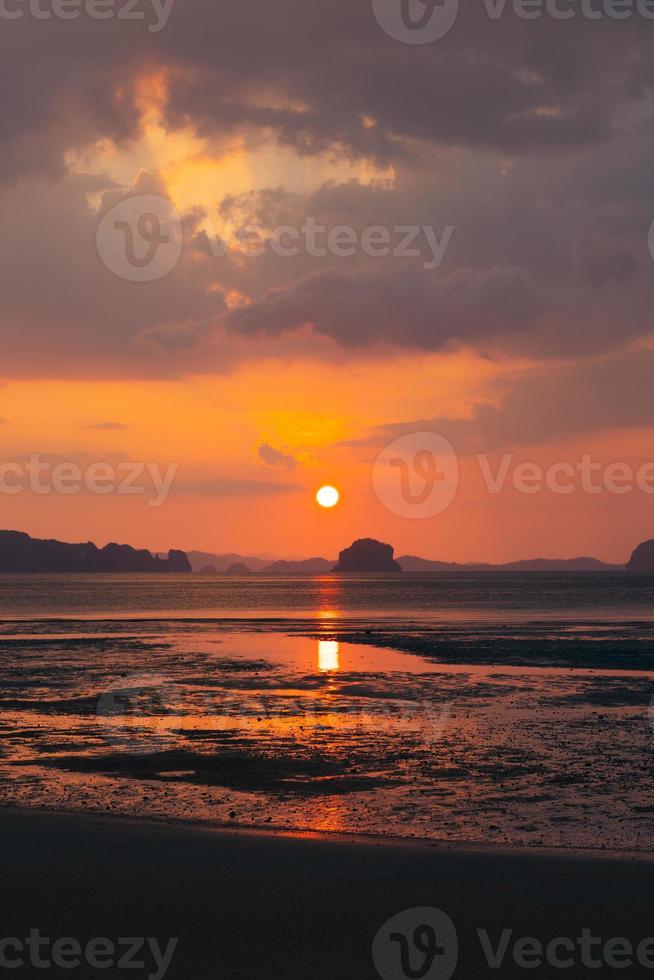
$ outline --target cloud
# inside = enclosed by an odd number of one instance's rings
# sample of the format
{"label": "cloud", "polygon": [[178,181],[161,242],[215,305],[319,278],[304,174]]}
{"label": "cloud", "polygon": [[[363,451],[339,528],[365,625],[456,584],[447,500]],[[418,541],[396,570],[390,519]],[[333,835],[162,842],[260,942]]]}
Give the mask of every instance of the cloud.
{"label": "cloud", "polygon": [[[197,347],[199,325],[223,314],[227,309],[221,292],[209,292],[209,280],[202,262],[197,262],[189,251],[184,252],[177,268],[169,276],[153,282],[132,283],[115,275],[100,259],[94,242],[98,220],[88,202],[88,195],[107,187],[107,180],[71,175],[52,184],[27,180],[0,195],[0,219],[7,234],[0,245],[0,281],[5,301],[0,319],[0,333],[6,347],[12,349],[12,366],[3,363],[3,371],[14,376],[120,376],[179,373],[175,360],[171,369],[171,344],[161,339],[191,328],[196,331],[194,343]],[[164,190],[156,175],[142,174],[129,192],[105,189],[99,213],[135,193],[148,194]],[[144,344],[144,337],[158,334],[158,338]]]}
{"label": "cloud", "polygon": [[[21,18],[4,23],[0,45],[0,82],[13,93],[0,126],[0,274],[3,374],[9,377],[171,377],[187,373],[227,371],[249,358],[279,356],[325,357],[335,348],[363,354],[370,348],[436,350],[454,341],[506,353],[546,358],[608,351],[650,331],[654,284],[646,234],[654,213],[651,202],[654,36],[638,16],[622,22],[523,20],[507,5],[501,21],[489,22],[483,4],[462,4],[456,26],[438,45],[410,46],[391,40],[376,23],[369,2],[286,0],[251,11],[247,4],[217,4],[212,0],[176,2],[167,28],[153,36],[142,22]],[[270,158],[288,161],[288,175],[275,170],[274,185],[240,197],[216,187],[214,209],[247,208],[264,223],[316,219],[356,226],[435,222],[457,227],[447,264],[435,275],[396,260],[264,256],[256,260],[211,256],[199,208],[183,215],[186,246],[176,270],[156,283],[125,283],[103,266],[94,247],[98,213],[133,193],[167,192],[158,174],[135,174],[153,149],[145,137],[144,93],[160,101],[172,142],[198,138],[201,158],[223,166],[234,146],[254,160],[253,173],[266,175]],[[86,160],[99,145],[124,161],[122,177],[70,171],[71,159]],[[386,185],[369,176],[388,167]]]}
{"label": "cloud", "polygon": [[318,334],[327,335],[345,347],[359,347],[385,341],[399,346],[436,350],[453,340],[469,340],[503,330],[524,329],[545,309],[545,301],[526,272],[517,268],[481,270],[460,269],[444,276],[422,273],[411,267],[390,262],[381,267],[352,272],[330,269],[309,275],[291,286],[270,291],[261,300],[226,314],[225,321],[231,329],[248,334],[268,333],[279,334],[310,324]]}
{"label": "cloud", "polygon": [[[352,154],[399,160],[410,151],[406,141],[458,143],[518,153],[532,148],[586,146],[604,139],[621,107],[639,95],[651,78],[651,39],[639,16],[623,23],[597,24],[581,17],[563,22],[544,16],[536,23],[517,17],[508,3],[502,22],[490,23],[483,4],[462,4],[455,30],[436,45],[420,47],[400,44],[384,34],[375,21],[369,4],[350,4],[343,0],[325,6],[317,0],[286,0],[258,12],[255,26],[245,6],[213,7],[207,0],[177,6],[172,27],[163,40],[165,55],[183,68],[175,77],[168,116],[174,125],[194,124],[202,133],[269,129],[283,143],[305,154],[317,154],[332,146],[346,147]],[[374,125],[364,126],[363,118],[374,119]],[[246,44],[249,56],[245,61],[242,49]],[[198,21],[206,26],[198,33]]]}
{"label": "cloud", "polygon": [[266,465],[274,467],[281,467],[290,470],[296,469],[297,461],[295,457],[276,449],[266,442],[258,447],[257,452],[258,456]]}
{"label": "cloud", "polygon": [[382,427],[366,439],[347,443],[351,448],[364,449],[379,447],[402,435],[422,431],[433,431],[445,436],[461,454],[503,451],[516,447],[541,445],[610,429],[654,426],[654,391],[651,380],[654,369],[654,350],[634,350],[588,362],[533,371],[506,383],[508,390],[496,404],[486,401],[473,404],[468,418],[437,417],[390,424]]}
{"label": "cloud", "polygon": [[591,286],[600,287],[613,283],[625,286],[635,279],[637,268],[637,260],[633,249],[611,239],[606,233],[599,232],[591,235],[580,236],[573,244],[574,259],[582,276]]}
{"label": "cloud", "polygon": [[125,143],[139,130],[137,77],[167,68],[172,82],[167,118],[172,129],[187,125],[219,141],[232,131],[255,138],[264,131],[303,154],[316,154],[338,146],[350,154],[396,161],[415,151],[410,142],[458,144],[518,153],[533,149],[587,147],[607,137],[624,108],[645,95],[652,78],[652,36],[639,16],[623,22],[593,22],[581,17],[563,22],[544,16],[536,22],[517,17],[508,3],[502,20],[490,23],[483,4],[462,4],[456,26],[438,45],[406,46],[388,37],[375,21],[370,4],[336,0],[328,6],[318,0],[286,0],[258,9],[254,19],[248,4],[217,4],[212,0],[186,0],[175,5],[166,28],[154,36],[143,23],[114,19],[99,22],[83,15],[76,20],[39,20],[31,16],[4,22],[0,79],[15,94],[3,115],[0,161],[8,178],[27,171],[50,175],[62,172],[64,150],[105,138]]}

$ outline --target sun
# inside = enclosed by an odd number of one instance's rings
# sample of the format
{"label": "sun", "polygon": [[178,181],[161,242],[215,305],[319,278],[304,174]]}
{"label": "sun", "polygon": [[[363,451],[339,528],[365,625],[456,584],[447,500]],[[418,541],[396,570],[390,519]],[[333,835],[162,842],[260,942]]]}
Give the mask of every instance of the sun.
{"label": "sun", "polygon": [[330,485],[324,485],[316,492],[316,499],[319,505],[324,508],[332,508],[336,506],[340,499],[340,493],[336,488]]}

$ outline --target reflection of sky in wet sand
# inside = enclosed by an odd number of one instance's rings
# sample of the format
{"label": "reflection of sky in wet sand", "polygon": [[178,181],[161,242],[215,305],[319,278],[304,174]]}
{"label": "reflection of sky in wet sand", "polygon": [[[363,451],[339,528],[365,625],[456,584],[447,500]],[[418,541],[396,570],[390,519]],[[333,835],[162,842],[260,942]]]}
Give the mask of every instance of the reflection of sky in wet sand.
{"label": "reflection of sky in wet sand", "polygon": [[[648,847],[654,823],[649,791],[654,770],[647,706],[652,692],[652,674],[466,663],[439,664],[426,657],[376,646],[363,631],[357,643],[334,634],[334,596],[330,586],[313,636],[287,635],[284,625],[222,628],[218,623],[69,622],[60,624],[6,624],[0,628],[0,712],[2,800],[19,804],[101,809],[248,825],[535,843]],[[433,634],[449,651],[455,638],[472,657],[480,641],[472,632]],[[604,633],[593,629],[586,635],[572,630],[580,650],[596,649]],[[97,713],[100,695],[118,710]],[[519,627],[522,645],[534,640],[528,628]],[[548,645],[558,637],[549,628],[542,633]]]}

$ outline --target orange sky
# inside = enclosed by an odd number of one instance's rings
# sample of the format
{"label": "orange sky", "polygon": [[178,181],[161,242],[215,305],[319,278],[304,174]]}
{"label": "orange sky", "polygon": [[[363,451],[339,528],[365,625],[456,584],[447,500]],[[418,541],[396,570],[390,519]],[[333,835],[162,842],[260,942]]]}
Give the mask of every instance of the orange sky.
{"label": "orange sky", "polygon": [[[177,68],[140,69],[113,94],[132,111],[130,133],[74,133],[63,125],[64,173],[20,179],[10,205],[0,195],[0,211],[32,247],[29,286],[3,322],[15,362],[0,383],[0,462],[20,466],[29,455],[86,468],[99,462],[176,468],[171,492],[158,507],[149,506],[146,494],[2,492],[3,526],[70,540],[123,541],[145,547],[332,557],[358,535],[388,540],[401,553],[466,562],[589,555],[621,562],[641,539],[653,536],[652,496],[637,488],[632,493],[519,493],[509,484],[497,495],[485,487],[476,454],[487,453],[494,465],[507,452],[514,463],[573,464],[587,453],[605,465],[621,461],[636,469],[654,457],[654,436],[646,413],[652,338],[612,338],[602,318],[607,302],[626,303],[616,284],[629,262],[600,234],[570,245],[584,272],[604,274],[613,290],[605,301],[594,284],[583,297],[595,305],[574,326],[516,261],[544,266],[551,200],[532,195],[518,155],[405,139],[395,160],[334,143],[301,150],[275,137],[268,123],[218,127],[165,117],[172,86],[189,80]],[[351,212],[353,227],[404,215],[442,227],[459,212],[450,268],[443,275],[396,264],[358,266],[359,257],[340,264],[332,280],[332,262],[253,260],[233,243],[225,260],[202,253],[202,235],[220,229],[225,212],[258,216],[262,229],[320,207],[340,221]],[[151,286],[120,282],[100,264],[91,240],[106,204],[153,186],[173,204],[185,224],[185,252],[171,279]],[[403,432],[425,430],[447,434],[459,455],[459,488],[451,507],[419,521],[385,506],[373,491],[372,464],[382,447]],[[249,111],[311,118],[311,105],[274,87],[253,87],[243,95]],[[502,200],[536,203],[544,233],[529,228],[528,246],[513,253],[511,231],[502,239],[507,217],[523,213]],[[316,507],[314,493],[323,482],[336,485],[343,497],[329,513]],[[53,220],[43,275],[37,274],[42,221]],[[358,113],[354,136],[378,132],[375,114]],[[339,301],[345,318],[361,303],[360,318],[339,335]],[[293,312],[316,289],[311,316]],[[229,316],[255,310],[255,327]],[[364,303],[374,291],[378,322]],[[423,299],[433,313],[434,330],[420,306]],[[17,248],[13,276],[20,274],[22,252]],[[552,252],[558,262],[560,243],[552,233]],[[555,265],[547,271],[554,282],[563,274]],[[575,281],[570,308],[580,302]]]}
{"label": "orange sky", "polygon": [[[117,539],[145,547],[332,557],[357,536],[372,535],[393,542],[398,554],[408,552],[445,560],[511,560],[527,556],[566,556],[589,553],[618,562],[649,530],[651,499],[642,493],[589,495],[581,491],[567,495],[518,493],[510,483],[499,495],[489,493],[474,455],[461,456],[459,489],[453,504],[443,513],[426,520],[412,520],[389,511],[374,495],[370,469],[378,448],[350,447],[389,420],[419,419],[429,412],[464,411],[465,394],[490,389],[495,369],[487,362],[455,356],[358,363],[352,367],[266,362],[223,376],[164,382],[12,382],[3,389],[3,402],[13,413],[2,428],[4,459],[21,459],[26,446],[46,459],[77,461],[82,469],[96,460],[151,462],[164,469],[171,462],[179,467],[170,495],[160,506],[150,507],[147,496],[37,493],[3,495],[3,526],[27,530],[34,535],[103,542]],[[516,451],[515,462],[576,462],[582,449],[600,461],[642,461],[642,433],[623,433]],[[331,512],[316,507],[313,494],[322,483],[334,483],[342,493],[341,504]],[[294,469],[266,465],[256,453],[264,442],[297,459]],[[241,481],[263,484],[261,492],[240,491]],[[489,454],[494,472],[502,454]],[[266,488],[271,483],[286,490],[270,494]],[[122,426],[114,429],[93,428],[106,422]]]}

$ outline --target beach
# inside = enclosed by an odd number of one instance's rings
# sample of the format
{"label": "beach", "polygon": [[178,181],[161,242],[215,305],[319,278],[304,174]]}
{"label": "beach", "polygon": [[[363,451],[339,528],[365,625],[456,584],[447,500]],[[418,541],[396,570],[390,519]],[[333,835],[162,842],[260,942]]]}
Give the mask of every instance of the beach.
{"label": "beach", "polygon": [[649,186],[654,158],[654,0],[275,0],[0,0],[1,147],[0,622],[0,977],[187,980],[461,980],[654,975],[654,773],[654,275],[654,206]]}
{"label": "beach", "polygon": [[[75,967],[61,964],[57,976],[123,976],[121,937],[141,938],[143,977],[282,977],[299,980],[508,977],[600,974],[621,966],[627,976],[650,976],[648,899],[654,828],[651,698],[654,685],[652,577],[445,577],[416,575],[397,581],[316,579],[153,581],[151,577],[53,578],[25,590],[25,579],[7,577],[0,633],[0,826],[6,859],[2,914],[6,954],[28,956],[19,975],[46,975],[28,957],[60,938]],[[46,591],[59,616],[37,600]]]}
{"label": "beach", "polygon": [[[592,957],[603,960],[606,941],[623,936],[635,947],[654,932],[650,908],[652,862],[644,857],[477,847],[327,836],[294,836],[247,832],[227,832],[187,826],[68,814],[1,811],[0,826],[3,843],[3,886],[0,902],[4,936],[21,937],[31,928],[50,938],[75,936],[82,945],[97,936],[117,941],[120,937],[156,937],[164,950],[171,936],[179,939],[166,977],[199,980],[218,978],[284,977],[288,980],[366,980],[378,977],[370,950],[377,933],[388,919],[415,907],[438,909],[451,918],[458,940],[457,979],[547,977],[559,974],[548,965],[528,971],[514,961],[515,941],[535,936],[544,946],[555,937],[579,938],[585,929],[603,942],[592,947]],[[486,933],[494,951],[505,929],[513,932],[500,968],[489,966],[478,930]],[[582,949],[575,944],[575,968],[563,972],[576,977],[587,975]],[[648,969],[637,965],[622,972],[627,976],[647,976]],[[17,976],[47,976],[49,971],[22,969]],[[125,970],[106,968],[97,976],[125,976]],[[96,973],[69,969],[57,976],[90,976]],[[592,973],[614,972],[606,967]]]}

